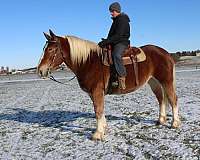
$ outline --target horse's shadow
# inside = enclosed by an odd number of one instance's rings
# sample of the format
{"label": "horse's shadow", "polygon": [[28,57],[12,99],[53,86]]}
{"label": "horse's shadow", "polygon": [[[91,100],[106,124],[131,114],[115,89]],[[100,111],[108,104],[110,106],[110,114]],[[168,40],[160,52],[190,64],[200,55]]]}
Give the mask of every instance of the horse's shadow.
{"label": "horse's shadow", "polygon": [[[24,109],[17,108],[15,109],[10,109],[10,111],[15,113],[7,114],[0,114],[0,121],[3,120],[15,121],[18,122],[32,124],[37,124],[44,127],[51,127],[58,128],[63,131],[70,131],[74,133],[79,133],[83,131],[95,132],[94,131],[95,129],[91,127],[89,128],[88,129],[88,124],[80,125],[73,125],[73,122],[79,119],[95,119],[95,115],[94,113],[84,112],[75,112],[59,110],[51,110],[39,111],[37,112]],[[132,124],[133,125],[139,123],[144,123],[154,125],[156,121],[152,120],[146,119],[142,117],[131,117],[131,120],[129,117],[125,116],[119,116],[107,115],[106,118],[109,121],[124,121],[128,124]]]}

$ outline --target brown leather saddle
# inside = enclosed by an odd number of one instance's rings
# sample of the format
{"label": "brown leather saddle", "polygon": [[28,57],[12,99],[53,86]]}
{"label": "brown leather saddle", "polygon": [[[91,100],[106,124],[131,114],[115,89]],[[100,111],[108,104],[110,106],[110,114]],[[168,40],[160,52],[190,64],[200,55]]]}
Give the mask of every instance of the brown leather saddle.
{"label": "brown leather saddle", "polygon": [[[144,52],[141,48],[131,47],[129,46],[124,52],[122,60],[123,60],[123,64],[126,65],[132,64],[137,62],[142,62],[146,60],[146,56]],[[102,59],[103,65],[108,66],[113,65],[112,55],[112,51],[111,46],[106,47],[108,48],[103,48],[103,54]]]}
{"label": "brown leather saddle", "polygon": [[[131,47],[129,46],[124,52],[122,60],[123,60],[123,64],[126,65],[124,66],[132,64],[133,66],[134,73],[135,75],[134,74],[136,81],[136,85],[140,84],[139,83],[138,74],[138,62],[142,62],[146,60],[146,56],[144,52],[141,48]],[[111,46],[107,46],[107,48],[104,48],[103,51],[102,61],[103,65],[108,66],[114,65],[113,64],[112,55],[112,51]]]}

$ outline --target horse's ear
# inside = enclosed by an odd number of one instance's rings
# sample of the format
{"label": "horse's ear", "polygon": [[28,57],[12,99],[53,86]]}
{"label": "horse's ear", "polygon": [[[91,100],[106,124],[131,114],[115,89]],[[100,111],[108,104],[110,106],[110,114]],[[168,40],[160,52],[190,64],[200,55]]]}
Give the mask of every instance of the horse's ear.
{"label": "horse's ear", "polygon": [[52,38],[56,37],[56,36],[50,28],[49,31],[49,32]]}
{"label": "horse's ear", "polygon": [[49,42],[51,39],[52,39],[50,35],[44,32],[43,33],[44,35]]}
{"label": "horse's ear", "polygon": [[58,36],[55,35],[51,29],[49,29],[50,35],[53,41],[55,41],[59,42],[59,40]]}

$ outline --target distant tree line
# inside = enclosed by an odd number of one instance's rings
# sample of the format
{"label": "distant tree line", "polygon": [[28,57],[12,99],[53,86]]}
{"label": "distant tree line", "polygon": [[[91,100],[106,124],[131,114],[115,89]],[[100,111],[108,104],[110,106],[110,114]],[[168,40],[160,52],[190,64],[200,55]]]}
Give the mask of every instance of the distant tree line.
{"label": "distant tree line", "polygon": [[198,49],[199,50],[191,51],[185,51],[173,53],[171,53],[171,55],[176,62],[180,60],[180,57],[185,56],[197,56],[197,54],[200,54],[200,50]]}
{"label": "distant tree line", "polygon": [[186,51],[178,52],[174,53],[177,54],[179,56],[196,56],[198,52],[199,54],[200,52],[199,48],[198,50],[194,51]]}

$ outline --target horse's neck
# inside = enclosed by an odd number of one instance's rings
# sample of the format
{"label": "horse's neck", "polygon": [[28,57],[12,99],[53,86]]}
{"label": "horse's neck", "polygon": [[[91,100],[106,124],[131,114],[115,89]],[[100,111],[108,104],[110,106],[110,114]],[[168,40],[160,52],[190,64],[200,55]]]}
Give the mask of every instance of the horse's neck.
{"label": "horse's neck", "polygon": [[61,42],[62,44],[61,43],[62,48],[62,52],[63,56],[62,54],[64,61],[64,62],[70,70],[76,74],[76,70],[77,70],[75,66],[74,67],[72,60],[71,62],[70,53],[70,48],[69,44],[67,40],[63,38]]}
{"label": "horse's neck", "polygon": [[79,65],[78,62],[73,62],[70,55],[70,47],[68,41],[67,42],[65,38],[65,42],[63,43],[64,47],[65,57],[64,55],[65,63],[70,69],[71,69],[74,74],[82,80],[88,79],[88,77],[92,78],[92,76],[94,76],[96,77],[95,73],[98,73],[98,71],[100,67],[101,63],[100,59],[100,55],[99,55],[96,53],[89,54],[89,56],[85,62],[81,62]]}
{"label": "horse's neck", "polygon": [[[96,55],[94,54],[89,57],[85,63],[78,65],[77,64],[75,68],[74,66],[74,70],[73,72],[82,80],[90,80],[90,81],[94,78],[99,76],[98,74],[99,72],[101,63],[100,58],[96,53]],[[88,79],[89,78],[91,79]]]}

